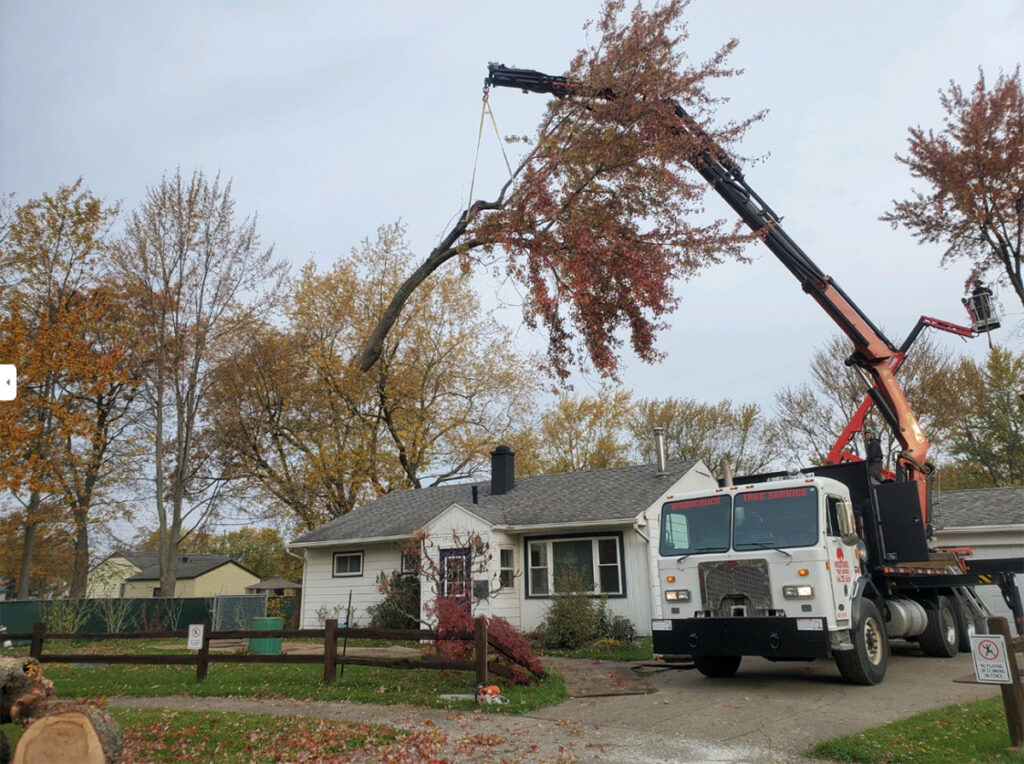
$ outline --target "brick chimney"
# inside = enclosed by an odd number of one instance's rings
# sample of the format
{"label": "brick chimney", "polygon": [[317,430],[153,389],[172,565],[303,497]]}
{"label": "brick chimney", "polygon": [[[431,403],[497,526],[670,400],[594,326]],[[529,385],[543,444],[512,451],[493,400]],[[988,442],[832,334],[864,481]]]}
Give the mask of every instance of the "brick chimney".
{"label": "brick chimney", "polygon": [[491,495],[500,495],[509,492],[514,486],[514,454],[507,445],[499,445],[491,454]]}

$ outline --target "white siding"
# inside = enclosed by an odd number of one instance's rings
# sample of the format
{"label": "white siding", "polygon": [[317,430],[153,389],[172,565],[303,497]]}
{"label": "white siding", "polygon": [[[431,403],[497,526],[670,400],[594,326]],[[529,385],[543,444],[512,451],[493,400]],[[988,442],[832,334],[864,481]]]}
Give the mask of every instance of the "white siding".
{"label": "white siding", "polygon": [[[935,531],[935,540],[939,546],[952,547],[971,547],[976,559],[1024,558],[1024,526],[981,526],[954,528]],[[1014,634],[1012,614],[1002,598],[999,586],[976,586],[975,591],[982,597],[994,615],[1006,617]],[[1018,576],[1015,583],[1024,598],[1024,577]]]}
{"label": "white siding", "polygon": [[[471,558],[474,580],[488,579],[491,590],[497,586],[497,551],[492,544],[492,532],[490,524],[468,510],[457,504],[453,504],[438,515],[424,528],[427,535],[424,553],[439,570],[441,550],[465,547],[471,537],[475,534],[479,535],[484,544],[492,545],[487,551],[495,557],[488,565],[487,573],[477,571],[479,561]],[[432,581],[421,580],[421,613],[426,604],[432,601],[438,594]],[[473,615],[492,615],[491,602],[489,598],[473,605]],[[428,567],[424,560],[424,570]]]}
{"label": "white siding", "polygon": [[[306,549],[303,581],[301,628],[322,628],[322,623],[318,611],[323,609],[327,618],[337,617],[339,621],[344,621],[350,591],[352,595],[352,624],[356,626],[367,626],[369,622],[367,607],[382,600],[384,596],[377,590],[377,577],[382,572],[389,575],[400,567],[401,555],[400,546],[395,543],[383,543],[375,545]],[[333,577],[333,556],[334,552],[363,552],[363,575],[351,577]]]}
{"label": "white siding", "polygon": [[[502,617],[516,628],[521,628],[521,603],[524,592],[523,578],[525,570],[521,538],[498,531],[492,531],[490,538],[492,559],[491,592],[497,592],[490,597],[489,606],[489,615]],[[499,591],[500,555],[500,548],[512,549],[515,574],[512,586]]]}

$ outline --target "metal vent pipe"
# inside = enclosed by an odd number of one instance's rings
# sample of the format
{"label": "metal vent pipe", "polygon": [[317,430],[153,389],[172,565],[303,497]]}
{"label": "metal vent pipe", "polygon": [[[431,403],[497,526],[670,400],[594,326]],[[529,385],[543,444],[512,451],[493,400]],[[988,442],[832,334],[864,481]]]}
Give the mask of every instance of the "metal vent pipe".
{"label": "metal vent pipe", "polygon": [[655,453],[658,476],[663,476],[668,474],[667,469],[667,464],[664,432],[664,428],[660,427],[655,427],[653,431],[655,447]]}

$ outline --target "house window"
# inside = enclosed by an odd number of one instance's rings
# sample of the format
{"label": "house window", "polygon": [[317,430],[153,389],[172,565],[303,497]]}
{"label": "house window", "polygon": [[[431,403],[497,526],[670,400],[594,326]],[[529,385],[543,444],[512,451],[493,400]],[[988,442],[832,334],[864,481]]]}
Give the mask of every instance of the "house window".
{"label": "house window", "polygon": [[570,585],[592,594],[624,595],[624,573],[622,568],[621,535],[600,537],[579,537],[527,540],[529,596],[546,596],[553,592],[566,591]]}
{"label": "house window", "polygon": [[514,549],[507,547],[503,547],[499,549],[499,583],[501,588],[512,588],[514,585],[515,572],[514,565]]}
{"label": "house window", "polygon": [[420,558],[418,554],[408,554],[403,552],[401,555],[401,565],[400,572],[403,574],[418,575],[420,568]]}
{"label": "house window", "polygon": [[333,556],[333,577],[354,577],[362,575],[363,559],[363,552],[336,552]]}

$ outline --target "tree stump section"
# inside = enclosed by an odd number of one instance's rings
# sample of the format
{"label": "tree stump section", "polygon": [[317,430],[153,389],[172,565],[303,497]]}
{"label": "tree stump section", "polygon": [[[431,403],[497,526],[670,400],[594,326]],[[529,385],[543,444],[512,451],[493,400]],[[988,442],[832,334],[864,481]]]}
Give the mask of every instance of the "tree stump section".
{"label": "tree stump section", "polygon": [[64,711],[38,718],[25,728],[15,748],[12,764],[113,764],[120,759],[122,740],[120,727],[112,716],[96,708],[82,707],[75,710]]}

